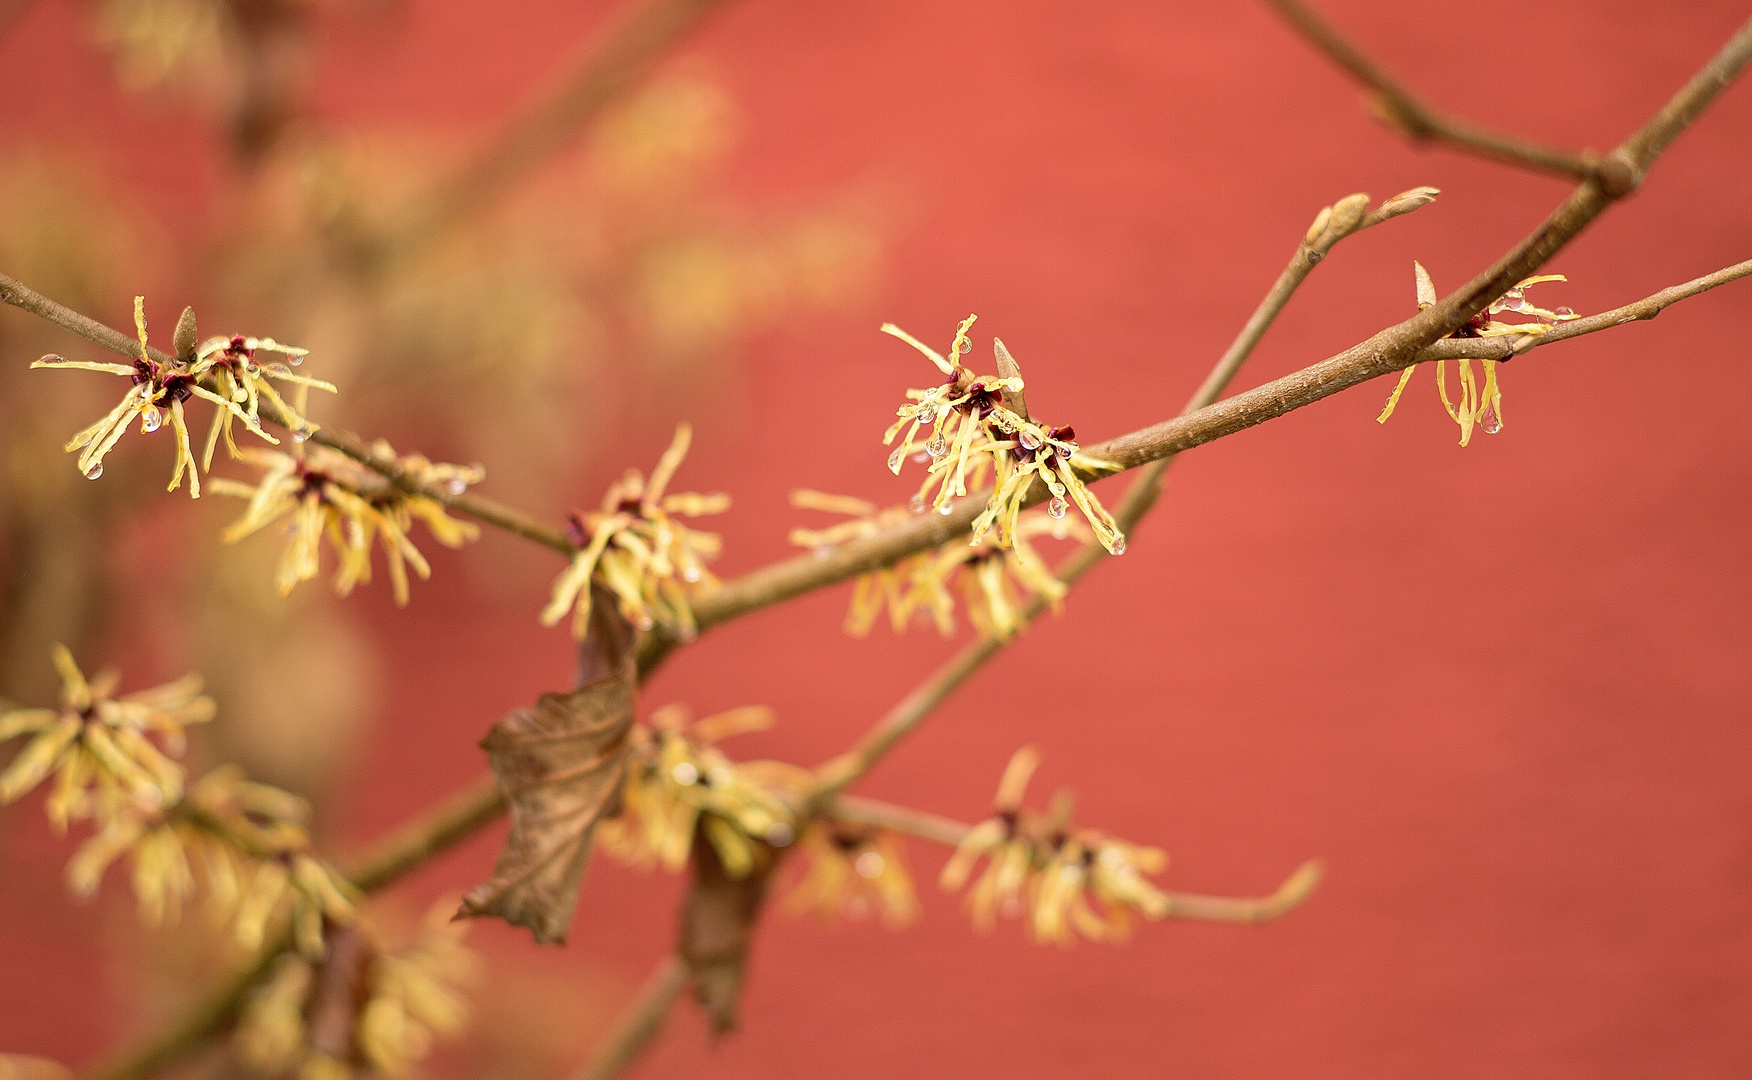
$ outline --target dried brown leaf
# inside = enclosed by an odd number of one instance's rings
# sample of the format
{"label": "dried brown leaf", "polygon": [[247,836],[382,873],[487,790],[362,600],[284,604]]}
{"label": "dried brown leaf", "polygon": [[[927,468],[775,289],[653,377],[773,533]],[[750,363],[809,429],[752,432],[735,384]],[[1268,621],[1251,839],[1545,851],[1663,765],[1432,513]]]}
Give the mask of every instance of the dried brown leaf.
{"label": "dried brown leaf", "polygon": [[361,934],[350,927],[331,925],[324,936],[328,955],[316,969],[305,1011],[308,1044],[314,1050],[336,1060],[347,1061],[353,1056],[355,1026],[370,997],[373,950]]}
{"label": "dried brown leaf", "polygon": [[695,836],[692,851],[693,877],[682,907],[678,952],[693,974],[696,999],[709,1016],[715,1034],[726,1034],[737,1027],[738,1007],[752,934],[779,861],[777,850],[756,840],[754,869],[740,878],[731,875],[703,830]]}
{"label": "dried brown leaf", "polygon": [[531,708],[517,710],[494,726],[481,743],[509,806],[512,827],[491,879],[465,895],[457,917],[495,916],[530,929],[538,944],[565,942],[598,822],[619,812],[636,703],[637,676],[630,629],[614,610],[613,600],[597,598],[589,635],[580,646],[579,677],[591,680],[570,694],[547,693]]}

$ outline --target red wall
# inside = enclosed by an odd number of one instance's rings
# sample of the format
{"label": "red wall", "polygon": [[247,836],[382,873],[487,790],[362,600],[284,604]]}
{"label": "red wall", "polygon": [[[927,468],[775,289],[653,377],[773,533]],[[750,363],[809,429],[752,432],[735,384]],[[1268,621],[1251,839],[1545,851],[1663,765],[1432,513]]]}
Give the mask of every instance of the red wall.
{"label": "red wall", "polygon": [[[688,1009],[644,1075],[1361,1076],[1727,1076],[1752,1069],[1752,540],[1750,283],[1740,282],[1640,324],[1516,360],[1505,373],[1507,429],[1462,451],[1422,371],[1389,425],[1374,424],[1387,385],[1358,389],[1186,456],[1157,515],[1070,602],[970,685],[870,779],[868,792],[966,818],[981,815],[1009,752],[1032,740],[1046,753],[1036,795],[1074,785],[1084,820],[1171,850],[1170,888],[1263,893],[1309,855],[1326,857],[1329,877],[1307,907],[1265,928],[1150,924],[1123,947],[1036,948],[1011,923],[984,937],[930,884],[943,855],[914,845],[926,913],[909,931],[772,919],[760,934],[741,1033],[712,1049]],[[877,441],[901,389],[927,375],[912,353],[874,332],[885,318],[939,341],[971,310],[1024,364],[1031,406],[1097,441],[1176,412],[1282,265],[1316,209],[1340,195],[1438,185],[1438,204],[1346,244],[1319,269],[1237,384],[1250,386],[1331,354],[1412,310],[1412,258],[1452,288],[1528,231],[1564,196],[1564,184],[1395,140],[1360,110],[1356,91],[1256,5],[741,1],[689,46],[739,98],[749,130],[731,186],[759,203],[862,179],[905,193],[917,210],[868,309],[759,339],[722,408],[691,412],[698,431],[684,486],[735,493],[722,569],[732,575],[784,554],[792,485],[903,500]],[[1607,147],[1641,123],[1746,17],[1743,4],[1357,3],[1325,5],[1438,103],[1561,145]],[[443,560],[406,613],[363,595],[392,658],[391,705],[364,771],[394,774],[350,805],[360,843],[481,769],[474,741],[492,720],[566,678],[566,641],[534,624],[539,595],[484,601]],[[953,647],[929,633],[841,637],[844,587],[714,632],[663,669],[646,701],[775,706],[781,725],[743,750],[812,763],[840,749]],[[521,0],[503,5],[416,2],[393,35],[333,43],[319,98],[329,118],[483,130],[537,90],[607,5]],[[1752,86],[1738,85],[1671,149],[1641,190],[1555,259],[1552,302],[1597,311],[1752,256]],[[0,45],[0,141],[89,129],[89,148],[171,223],[194,219],[219,167],[201,127],[182,113],[121,100],[61,0],[42,0]],[[0,936],[0,1046],[89,1062],[118,1030],[103,1015],[123,983],[94,960],[93,923],[48,881],[7,873]],[[669,945],[678,882],[597,863],[560,969],[597,982],[610,1009]],[[479,839],[413,880],[414,902],[488,873],[494,841]],[[674,414],[655,399],[624,463],[647,466]],[[502,927],[476,932],[495,953],[534,950]],[[491,538],[507,558],[547,558]]]}

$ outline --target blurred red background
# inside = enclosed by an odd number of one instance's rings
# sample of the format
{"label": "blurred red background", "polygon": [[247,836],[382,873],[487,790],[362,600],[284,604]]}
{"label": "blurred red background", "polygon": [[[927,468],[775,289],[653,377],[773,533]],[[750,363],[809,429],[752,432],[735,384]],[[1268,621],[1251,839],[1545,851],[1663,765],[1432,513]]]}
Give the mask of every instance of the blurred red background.
{"label": "blurred red background", "polygon": [[[1170,889],[1263,894],[1309,855],[1325,858],[1329,876],[1307,906],[1266,927],[1147,924],[1124,946],[1035,947],[1009,922],[984,937],[933,883],[943,852],[912,845],[925,914],[907,931],[769,916],[758,937],[740,1033],[713,1046],[686,1005],[640,1075],[1368,1076],[1743,1075],[1752,1065],[1752,503],[1750,286],[1742,281],[1640,324],[1539,352],[1504,369],[1507,427],[1463,450],[1421,371],[1389,425],[1373,422],[1389,387],[1373,383],[1188,455],[1132,544],[955,698],[865,784],[868,793],[970,820],[982,816],[1008,754],[1031,741],[1046,755],[1035,795],[1074,786],[1081,819],[1171,851]],[[875,332],[890,319],[937,343],[971,310],[1017,354],[1035,412],[1074,422],[1086,445],[1176,412],[1280,269],[1316,210],[1344,194],[1440,186],[1437,204],[1343,244],[1316,272],[1236,383],[1249,387],[1329,355],[1412,311],[1412,259],[1454,287],[1533,228],[1567,191],[1562,183],[1399,141],[1368,118],[1355,88],[1257,5],[741,1],[726,6],[676,57],[711,72],[738,104],[744,138],[721,183],[745,204],[778,208],[835,185],[868,184],[899,210],[880,282],[851,306],[760,334],[709,395],[632,394],[565,501],[586,506],[628,464],[648,469],[678,419],[697,428],[681,487],[734,493],[719,573],[729,577],[785,555],[793,486],[902,502],[914,481],[888,476],[879,439],[902,389],[927,375],[913,353]],[[1558,145],[1607,148],[1641,124],[1746,17],[1743,4],[1332,2],[1323,8],[1439,105]],[[483,769],[475,741],[497,717],[568,679],[568,640],[535,624],[550,556],[491,534],[479,545],[495,559],[540,564],[515,592],[468,573],[449,551],[402,612],[379,586],[347,601],[368,614],[389,674],[379,713],[325,822],[336,850],[355,850]],[[324,19],[315,109],[324,122],[481,134],[536,94],[613,7],[531,0],[495,6],[415,0],[393,17]],[[735,751],[812,764],[838,751],[952,650],[935,632],[843,637],[844,585],[722,628],[676,656],[647,687],[644,706],[771,704],[780,724]],[[71,3],[40,0],[0,40],[0,142],[73,146],[160,220],[169,243],[200,219],[226,165],[212,125],[184,110],[121,93]],[[12,809],[0,912],[0,1047],[89,1064],[153,1014],[111,941],[129,928],[67,898],[58,878],[67,847]],[[1645,184],[1550,264],[1571,279],[1543,297],[1585,314],[1752,256],[1752,87],[1737,85],[1673,147]],[[470,935],[494,965],[481,1010],[530,1009],[582,1058],[672,939],[680,880],[596,860],[569,946],[539,954],[523,933],[485,922]],[[500,825],[397,886],[414,909],[489,873]],[[467,1047],[439,1052],[434,1072],[500,1075]],[[488,494],[519,462],[488,460]],[[114,873],[103,906],[128,906]],[[184,301],[160,278],[163,313]]]}

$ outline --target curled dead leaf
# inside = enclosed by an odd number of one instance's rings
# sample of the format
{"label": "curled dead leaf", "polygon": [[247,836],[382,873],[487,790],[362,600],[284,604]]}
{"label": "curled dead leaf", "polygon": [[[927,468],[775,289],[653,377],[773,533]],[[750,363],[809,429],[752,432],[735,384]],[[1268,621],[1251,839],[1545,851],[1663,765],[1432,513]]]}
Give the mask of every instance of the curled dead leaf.
{"label": "curled dead leaf", "polygon": [[695,837],[692,849],[693,876],[682,907],[678,952],[693,974],[696,999],[707,1014],[715,1034],[729,1033],[737,1026],[738,1006],[752,934],[780,859],[778,851],[764,842],[754,840],[754,864],[749,873],[737,878],[729,872],[709,839],[702,832]]}
{"label": "curled dead leaf", "polygon": [[586,683],[570,694],[544,693],[533,708],[518,709],[495,725],[481,742],[509,808],[512,828],[491,880],[470,891],[463,899],[457,918],[491,915],[530,929],[538,944],[565,942],[598,823],[620,811],[636,698],[637,677],[630,628],[615,609],[613,598],[599,596],[593,604],[590,632],[580,646],[579,675]]}

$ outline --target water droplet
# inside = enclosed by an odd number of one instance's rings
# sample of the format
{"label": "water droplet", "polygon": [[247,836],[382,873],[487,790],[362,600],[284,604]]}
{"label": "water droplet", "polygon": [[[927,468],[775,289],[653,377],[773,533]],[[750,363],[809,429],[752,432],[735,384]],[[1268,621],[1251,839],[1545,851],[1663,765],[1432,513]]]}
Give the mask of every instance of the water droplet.
{"label": "water droplet", "polygon": [[832,553],[832,549],[831,545],[823,543],[815,546],[812,552],[813,556],[818,560],[826,560]]}
{"label": "water droplet", "polygon": [[1513,311],[1520,311],[1526,306],[1524,296],[1520,289],[1510,289],[1499,301],[1497,306],[1504,310]]}
{"label": "water droplet", "polygon": [[904,458],[904,447],[897,449],[890,454],[888,461],[888,466],[892,472],[898,473],[902,465]]}
{"label": "water droplet", "polygon": [[691,624],[684,624],[675,628],[674,633],[678,641],[682,643],[690,643],[698,638],[699,634],[698,628]]}
{"label": "water droplet", "polygon": [[883,857],[875,851],[865,851],[858,856],[854,865],[858,874],[867,879],[874,879],[881,875],[885,866]]}
{"label": "water droplet", "polygon": [[231,397],[234,402],[241,403],[247,401],[248,397],[248,392],[243,386],[237,386],[232,392]]}
{"label": "water droplet", "polygon": [[925,508],[925,501],[922,494],[915,494],[910,500],[908,504],[909,510],[915,514],[922,513]]}
{"label": "water droplet", "polygon": [[310,430],[305,427],[296,427],[291,432],[291,436],[294,442],[301,443],[307,441],[310,436]]}
{"label": "water droplet", "polygon": [[934,404],[928,402],[921,405],[915,414],[915,420],[922,425],[932,425],[936,419],[936,409]]}
{"label": "water droplet", "polygon": [[1573,309],[1567,306],[1562,306],[1555,309],[1554,314],[1560,319],[1567,319],[1574,318],[1576,314]]}
{"label": "water droplet", "polygon": [[56,354],[46,354],[39,359],[37,363],[46,365],[53,364],[61,364],[66,362],[65,358]]}
{"label": "water droplet", "polygon": [[1066,514],[1068,507],[1067,501],[1060,497],[1055,496],[1050,501],[1048,505],[1047,512],[1050,517],[1054,519],[1062,519]]}
{"label": "water droplet", "polygon": [[1073,865],[1066,865],[1061,867],[1060,872],[1060,878],[1067,882],[1073,882],[1079,879],[1082,873],[1081,868]]}
{"label": "water droplet", "polygon": [[939,435],[928,442],[925,448],[927,454],[932,457],[941,457],[947,450],[947,442]]}
{"label": "water droplet", "polygon": [[1121,556],[1126,553],[1127,547],[1124,536],[1118,536],[1112,542],[1109,549],[1114,556]]}
{"label": "water droplet", "polygon": [[86,469],[84,473],[87,479],[94,480],[100,478],[103,472],[103,467],[101,463],[94,463]]}
{"label": "water droplet", "polygon": [[1495,434],[1500,432],[1502,426],[1500,418],[1494,403],[1487,405],[1479,420],[1480,427],[1487,434]]}
{"label": "water droplet", "polygon": [[653,619],[648,615],[641,615],[636,621],[636,628],[642,632],[647,632],[653,629],[655,624]]}
{"label": "water droplet", "polygon": [[972,351],[972,345],[970,340],[966,338],[962,338],[959,342],[958,349],[959,353],[964,355]]}
{"label": "water droplet", "polygon": [[938,512],[943,516],[950,516],[953,512],[953,503],[945,503],[938,507]]}
{"label": "water droplet", "polygon": [[684,761],[675,765],[672,771],[672,776],[675,782],[683,786],[689,786],[695,784],[699,778],[698,768],[691,763]]}
{"label": "water droplet", "polygon": [[161,411],[155,407],[149,406],[143,411],[142,428],[143,432],[150,433],[156,431],[161,427],[163,419]]}
{"label": "water droplet", "polygon": [[1043,443],[1041,437],[1031,429],[1024,428],[1019,431],[1018,441],[1023,448],[1031,451],[1038,450]]}
{"label": "water droplet", "polygon": [[1064,540],[1068,535],[1068,529],[1065,524],[1060,523],[1052,527],[1050,535],[1057,540]]}
{"label": "water droplet", "polygon": [[789,845],[794,837],[794,831],[787,822],[775,822],[766,830],[765,837],[768,843],[776,847],[784,847]]}
{"label": "water droplet", "polygon": [[301,366],[305,358],[302,354],[294,354],[289,357],[289,364],[294,367]]}
{"label": "water droplet", "polygon": [[690,564],[683,568],[682,577],[689,582],[698,582],[702,576],[702,571],[698,565]]}
{"label": "water droplet", "polygon": [[454,496],[459,496],[463,494],[467,491],[468,485],[467,481],[461,478],[452,478],[447,482],[446,487],[449,493]]}
{"label": "water droplet", "polygon": [[916,463],[923,463],[930,460],[930,455],[926,452],[922,450],[912,454],[912,460]]}

